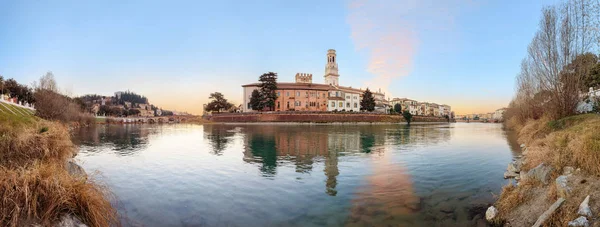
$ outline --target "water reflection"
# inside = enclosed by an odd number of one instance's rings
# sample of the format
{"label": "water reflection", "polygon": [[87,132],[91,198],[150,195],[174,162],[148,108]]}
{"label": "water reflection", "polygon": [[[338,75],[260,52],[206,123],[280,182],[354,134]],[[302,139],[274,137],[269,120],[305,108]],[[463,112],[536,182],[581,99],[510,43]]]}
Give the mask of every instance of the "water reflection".
{"label": "water reflection", "polygon": [[509,150],[518,151],[518,144],[511,141],[512,135],[491,124],[453,124],[449,125],[414,125],[410,127],[402,125],[227,125],[107,126],[92,130],[82,129],[75,132],[74,142],[82,146],[80,155],[85,169],[98,170],[106,174],[109,184],[124,206],[118,210],[131,216],[132,222],[150,226],[194,225],[213,226],[227,225],[238,226],[470,226],[482,218],[480,208],[492,201],[491,195],[503,185],[502,174],[511,155]]}
{"label": "water reflection", "polygon": [[236,131],[236,127],[226,127],[222,125],[214,126],[216,125],[208,124],[203,126],[204,133],[204,137],[208,140],[212,147],[213,154],[217,155],[221,155],[223,151],[227,148],[227,145],[233,141],[232,137],[234,136]]}
{"label": "water reflection", "polygon": [[74,134],[78,135],[73,138],[73,143],[86,147],[87,153],[98,153],[103,151],[95,148],[106,148],[105,145],[111,145],[109,148],[116,154],[123,156],[127,156],[134,155],[138,152],[146,149],[149,143],[149,136],[160,133],[162,129],[161,127],[147,127],[135,125],[105,125],[101,126],[97,126],[95,129],[91,130],[87,128],[76,128]]}

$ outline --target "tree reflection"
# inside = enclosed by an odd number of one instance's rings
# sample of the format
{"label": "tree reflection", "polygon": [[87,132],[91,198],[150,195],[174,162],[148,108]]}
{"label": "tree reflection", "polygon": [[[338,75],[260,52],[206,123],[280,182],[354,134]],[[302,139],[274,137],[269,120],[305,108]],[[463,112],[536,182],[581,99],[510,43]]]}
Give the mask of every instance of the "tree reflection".
{"label": "tree reflection", "polygon": [[236,126],[222,125],[214,125],[208,124],[203,126],[204,136],[209,142],[212,147],[212,153],[216,155],[222,155],[222,153],[227,147],[229,143],[233,142],[233,137],[235,133]]}
{"label": "tree reflection", "polygon": [[[124,156],[133,155],[147,147],[148,143],[148,138],[150,135],[158,133],[161,129],[160,127],[149,127],[145,125],[107,125],[91,128],[79,128],[74,132],[74,136],[71,138],[76,145],[93,147],[108,146],[112,146],[111,148],[116,154]],[[87,152],[93,152],[98,151],[93,149]]]}

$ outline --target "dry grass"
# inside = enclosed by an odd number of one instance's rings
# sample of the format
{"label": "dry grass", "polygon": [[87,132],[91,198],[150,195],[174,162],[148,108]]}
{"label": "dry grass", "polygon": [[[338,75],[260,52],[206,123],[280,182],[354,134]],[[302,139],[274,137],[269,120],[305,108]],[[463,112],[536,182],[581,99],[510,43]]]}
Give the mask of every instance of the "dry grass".
{"label": "dry grass", "polygon": [[8,168],[26,167],[37,161],[56,162],[63,162],[67,159],[73,156],[75,151],[67,130],[62,124],[39,120],[38,121],[27,123],[26,125],[14,126],[7,124],[0,124],[0,166]]}
{"label": "dry grass", "polygon": [[511,211],[516,207],[532,198],[533,194],[531,189],[535,187],[540,185],[540,183],[533,180],[526,180],[521,181],[519,186],[514,186],[516,185],[510,184],[504,186],[496,204],[501,215],[502,214],[507,214]]}
{"label": "dry grass", "polygon": [[39,222],[42,226],[50,226],[56,223],[63,215],[72,214],[79,218],[86,224],[90,226],[110,226],[119,225],[116,211],[110,204],[109,192],[103,187],[90,180],[73,177],[65,170],[64,163],[74,156],[75,149],[72,143],[67,129],[63,124],[45,121],[33,116],[20,116],[0,114],[0,226],[22,226]]}
{"label": "dry grass", "polygon": [[596,176],[600,176],[600,141],[600,115],[592,114],[584,114],[565,118],[555,121],[550,121],[546,119],[542,119],[528,122],[519,133],[519,142],[527,144],[528,149],[526,170],[541,163],[545,163],[549,164],[555,169],[560,171],[564,166],[572,166],[583,170]]}
{"label": "dry grass", "polygon": [[[570,197],[545,224],[545,226],[566,226],[568,222],[576,218],[577,207],[586,195],[600,196],[600,192],[596,189],[600,186],[600,179],[597,178],[600,174],[600,115],[592,114],[584,114],[565,118],[555,121],[551,121],[546,118],[530,121],[520,128],[519,135],[519,142],[527,144],[526,164],[522,166],[522,171],[526,171],[542,163],[552,166],[554,170],[550,179],[555,179],[562,171],[564,167],[569,166],[582,169],[583,174],[572,177],[574,182],[578,182],[573,187],[573,192]],[[539,183],[535,183],[528,181],[522,181],[518,187],[510,185],[505,186],[496,204],[500,212],[500,220],[508,220],[518,224],[529,225],[551,204],[557,199],[557,193],[553,183],[547,186],[543,186]]]}
{"label": "dry grass", "polygon": [[109,194],[100,186],[83,178],[75,178],[68,174],[62,165],[50,164],[35,164],[30,168],[9,169],[5,168],[0,169],[0,226],[19,226],[26,222],[36,222],[46,226],[56,223],[62,215],[72,214],[81,219],[85,223],[91,226],[112,226],[118,224],[116,212],[107,198]]}

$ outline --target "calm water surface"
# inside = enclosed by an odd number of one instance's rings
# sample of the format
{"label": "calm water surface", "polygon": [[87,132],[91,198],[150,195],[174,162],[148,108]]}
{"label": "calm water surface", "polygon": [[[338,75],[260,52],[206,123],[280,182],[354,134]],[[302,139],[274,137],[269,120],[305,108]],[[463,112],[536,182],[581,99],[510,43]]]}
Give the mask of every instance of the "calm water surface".
{"label": "calm water surface", "polygon": [[96,178],[108,186],[116,196],[116,203],[125,226],[478,226],[487,205],[493,202],[493,197],[506,182],[502,177],[507,164],[520,151],[511,134],[503,131],[499,124],[458,123],[440,125],[302,125],[115,125],[78,129],[73,140],[81,147],[77,158],[89,174],[96,171]]}

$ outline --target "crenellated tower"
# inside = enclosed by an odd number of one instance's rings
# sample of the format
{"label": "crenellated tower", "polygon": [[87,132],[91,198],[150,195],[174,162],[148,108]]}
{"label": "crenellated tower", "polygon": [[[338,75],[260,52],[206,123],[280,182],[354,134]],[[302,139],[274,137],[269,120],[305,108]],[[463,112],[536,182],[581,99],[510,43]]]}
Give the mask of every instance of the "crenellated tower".
{"label": "crenellated tower", "polygon": [[296,83],[312,83],[312,74],[304,73],[297,73],[295,77]]}
{"label": "crenellated tower", "polygon": [[338,66],[336,60],[336,51],[333,49],[329,49],[327,55],[327,63],[325,69],[325,74],[324,76],[325,80],[325,84],[333,85],[335,86],[339,86],[339,81]]}

